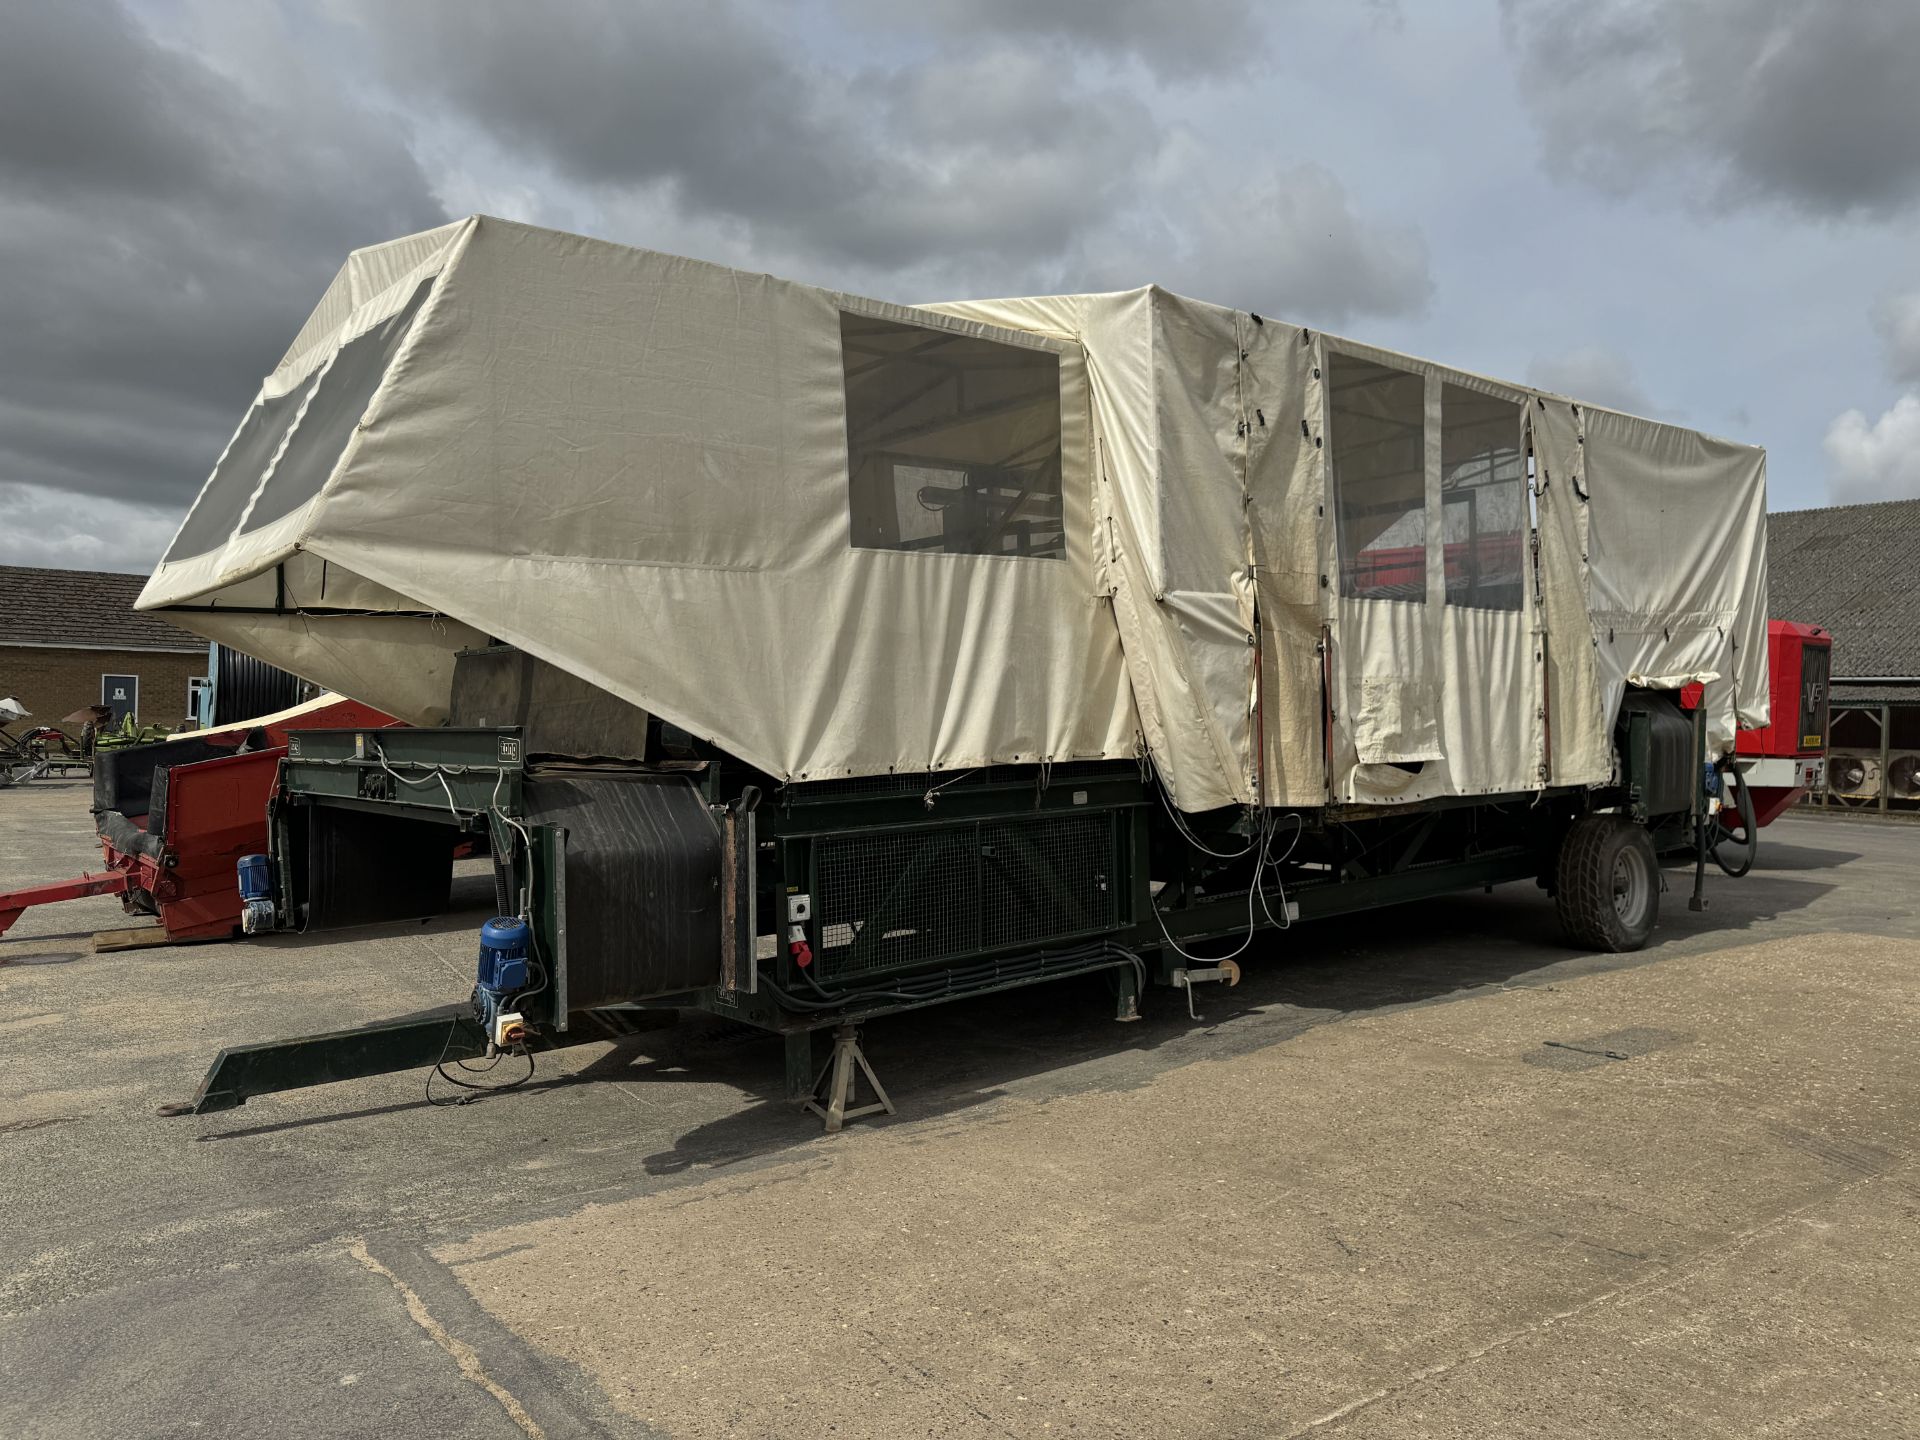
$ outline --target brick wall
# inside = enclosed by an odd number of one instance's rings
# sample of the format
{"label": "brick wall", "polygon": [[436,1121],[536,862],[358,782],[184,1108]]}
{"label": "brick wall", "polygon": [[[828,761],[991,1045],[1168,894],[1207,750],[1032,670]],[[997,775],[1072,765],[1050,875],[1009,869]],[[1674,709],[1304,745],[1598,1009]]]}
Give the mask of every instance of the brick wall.
{"label": "brick wall", "polygon": [[33,719],[7,728],[16,731],[38,724],[61,725],[64,717],[84,706],[100,703],[102,674],[139,676],[138,717],[140,723],[179,728],[187,717],[188,679],[207,674],[207,653],[204,648],[188,653],[92,650],[0,645],[0,697],[15,697],[32,713]]}

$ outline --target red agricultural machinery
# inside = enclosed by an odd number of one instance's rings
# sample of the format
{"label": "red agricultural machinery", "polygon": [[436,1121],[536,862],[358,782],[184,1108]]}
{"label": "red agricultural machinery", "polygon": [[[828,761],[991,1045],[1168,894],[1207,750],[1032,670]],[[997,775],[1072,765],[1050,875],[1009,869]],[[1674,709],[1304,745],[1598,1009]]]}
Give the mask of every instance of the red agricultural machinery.
{"label": "red agricultural machinery", "polygon": [[105,871],[0,894],[0,935],[32,906],[97,895],[119,894],[128,913],[158,916],[157,938],[168,942],[228,938],[240,930],[242,906],[235,879],[238,858],[267,849],[267,806],[290,730],[384,727],[400,723],[370,706],[331,695],[263,718],[95,755],[93,810],[106,865]]}
{"label": "red agricultural machinery", "polygon": [[1758,832],[1824,781],[1828,737],[1832,635],[1822,627],[1777,620],[1769,621],[1770,724],[1764,728],[1738,730],[1732,779],[1719,812],[1721,831],[1715,857],[1729,873],[1741,874],[1751,865]]}

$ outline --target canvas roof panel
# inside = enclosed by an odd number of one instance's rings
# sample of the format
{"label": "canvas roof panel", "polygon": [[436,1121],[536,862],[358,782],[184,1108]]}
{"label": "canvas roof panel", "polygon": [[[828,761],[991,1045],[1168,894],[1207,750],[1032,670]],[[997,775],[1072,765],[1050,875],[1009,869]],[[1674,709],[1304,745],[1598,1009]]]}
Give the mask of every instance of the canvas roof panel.
{"label": "canvas roof panel", "polygon": [[[351,258],[256,403],[300,393],[300,414],[267,460],[234,444],[142,599],[143,606],[419,723],[443,716],[453,651],[489,637],[513,644],[786,779],[1150,754],[1181,807],[1409,800],[1606,778],[1611,714],[1624,685],[1711,675],[1715,735],[1764,713],[1765,560],[1764,461],[1761,452],[1157,290],[912,308],[478,217]],[[1388,378],[1375,403],[1329,385],[1335,366]],[[370,353],[377,361],[329,407],[327,379]],[[1527,546],[1536,509],[1541,555],[1536,586]]]}

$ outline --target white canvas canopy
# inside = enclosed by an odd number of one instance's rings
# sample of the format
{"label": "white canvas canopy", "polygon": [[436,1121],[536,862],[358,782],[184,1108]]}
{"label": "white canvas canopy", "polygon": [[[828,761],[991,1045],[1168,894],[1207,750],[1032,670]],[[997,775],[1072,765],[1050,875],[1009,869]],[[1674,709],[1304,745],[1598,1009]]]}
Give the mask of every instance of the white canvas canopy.
{"label": "white canvas canopy", "polygon": [[788,779],[1150,755],[1182,808],[1509,793],[1609,778],[1611,721],[1623,686],[1709,676],[1709,722],[1717,745],[1765,715],[1764,461],[1761,452],[1158,291],[907,308],[493,219],[475,218],[353,255],[260,393],[141,598],[140,607],[421,724],[445,717],[454,652],[492,638],[517,646]]}

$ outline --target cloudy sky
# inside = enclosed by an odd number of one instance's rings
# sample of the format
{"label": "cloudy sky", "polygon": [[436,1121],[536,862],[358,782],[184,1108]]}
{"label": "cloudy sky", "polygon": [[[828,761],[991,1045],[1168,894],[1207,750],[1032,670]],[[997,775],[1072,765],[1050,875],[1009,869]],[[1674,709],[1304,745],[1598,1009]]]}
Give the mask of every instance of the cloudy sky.
{"label": "cloudy sky", "polygon": [[479,210],[906,301],[1158,284],[1767,446],[1774,509],[1920,494],[1920,5],[1910,0],[1321,0],[918,0],[639,0],[513,5],[501,0],[145,0],[0,0],[0,563],[150,568],[254,393],[349,249]]}

